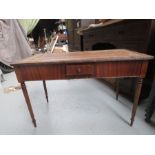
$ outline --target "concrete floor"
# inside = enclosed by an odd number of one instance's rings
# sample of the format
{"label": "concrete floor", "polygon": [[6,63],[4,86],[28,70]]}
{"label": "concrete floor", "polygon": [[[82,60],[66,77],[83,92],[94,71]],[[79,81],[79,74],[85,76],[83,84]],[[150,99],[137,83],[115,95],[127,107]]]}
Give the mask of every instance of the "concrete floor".
{"label": "concrete floor", "polygon": [[[112,134],[110,135],[117,134],[155,134],[155,125],[151,125],[147,124],[144,120],[144,113],[145,105],[141,105],[139,106],[133,127],[130,127],[128,123],[130,122],[131,109],[132,103],[126,99],[124,97],[120,96],[118,101],[115,100],[115,92],[105,85],[99,81],[94,79],[82,79],[78,80],[67,80],[51,81],[47,81],[47,86],[49,97],[49,102],[47,105],[45,98],[43,87],[41,81],[29,82],[26,83],[34,111],[37,122],[38,127],[36,128],[33,127],[25,102],[23,95],[21,90],[16,91],[8,94],[4,94],[1,88],[0,97],[0,134],[32,134],[36,135],[45,134],[92,134],[94,135],[99,134]],[[12,85],[15,86],[17,85],[16,77],[14,72],[3,75],[6,81],[2,83],[2,87],[4,88]]]}

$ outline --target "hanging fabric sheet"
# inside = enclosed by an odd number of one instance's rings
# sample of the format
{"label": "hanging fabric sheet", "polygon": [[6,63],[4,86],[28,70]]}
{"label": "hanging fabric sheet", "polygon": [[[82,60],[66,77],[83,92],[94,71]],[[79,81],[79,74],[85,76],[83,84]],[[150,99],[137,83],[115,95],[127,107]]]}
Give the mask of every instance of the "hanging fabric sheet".
{"label": "hanging fabric sheet", "polygon": [[31,49],[27,41],[27,40],[25,32],[22,27],[18,21],[19,20],[13,19],[3,19],[5,20],[0,19],[0,62],[1,62],[9,66],[10,66],[10,64],[22,59],[28,57],[32,55]]}

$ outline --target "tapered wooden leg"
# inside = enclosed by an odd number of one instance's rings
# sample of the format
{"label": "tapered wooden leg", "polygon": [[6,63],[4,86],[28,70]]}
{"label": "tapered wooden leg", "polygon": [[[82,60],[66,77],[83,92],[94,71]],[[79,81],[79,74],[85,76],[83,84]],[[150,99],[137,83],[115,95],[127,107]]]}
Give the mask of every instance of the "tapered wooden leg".
{"label": "tapered wooden leg", "polygon": [[134,102],[132,109],[131,121],[130,126],[132,126],[134,121],[134,119],[136,112],[138,104],[141,91],[143,79],[141,78],[137,78],[135,91]]}
{"label": "tapered wooden leg", "polygon": [[116,100],[118,100],[119,92],[119,80],[121,79],[116,79]]}
{"label": "tapered wooden leg", "polygon": [[46,84],[45,80],[43,80],[43,83],[45,94],[47,102],[48,102],[48,96]]}
{"label": "tapered wooden leg", "polygon": [[22,84],[21,82],[21,87],[25,98],[28,109],[33,123],[34,125],[34,127],[38,126],[36,124],[36,120],[35,120],[33,111],[30,100],[28,94],[26,86],[24,82]]}

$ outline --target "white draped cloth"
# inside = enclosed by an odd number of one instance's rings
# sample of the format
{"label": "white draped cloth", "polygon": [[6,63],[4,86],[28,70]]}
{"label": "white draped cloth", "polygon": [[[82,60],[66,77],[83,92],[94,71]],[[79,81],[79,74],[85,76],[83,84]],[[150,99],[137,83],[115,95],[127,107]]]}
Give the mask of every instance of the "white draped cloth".
{"label": "white draped cloth", "polygon": [[9,66],[10,66],[11,63],[15,63],[17,61],[30,56],[32,55],[31,49],[27,41],[26,35],[25,32],[19,23],[18,20],[14,19],[0,19],[0,62],[1,62]]}

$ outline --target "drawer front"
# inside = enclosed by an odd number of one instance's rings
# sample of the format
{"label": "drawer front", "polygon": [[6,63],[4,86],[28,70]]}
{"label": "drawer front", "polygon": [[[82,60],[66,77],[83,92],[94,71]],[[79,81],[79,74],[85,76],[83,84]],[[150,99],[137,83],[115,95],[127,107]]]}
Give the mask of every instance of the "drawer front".
{"label": "drawer front", "polygon": [[76,76],[91,75],[89,76],[94,75],[94,65],[92,64],[70,64],[66,65],[66,76]]}
{"label": "drawer front", "polygon": [[17,78],[19,82],[27,81],[40,80],[52,80],[65,79],[65,66],[60,64],[49,64],[45,65],[27,65],[16,67],[15,68],[15,73],[16,71]]}
{"label": "drawer front", "polygon": [[136,77],[140,76],[141,73],[142,61],[113,61],[114,62],[109,62],[97,63],[96,66],[96,76],[97,78],[104,77],[115,77],[113,78],[118,77]]}

